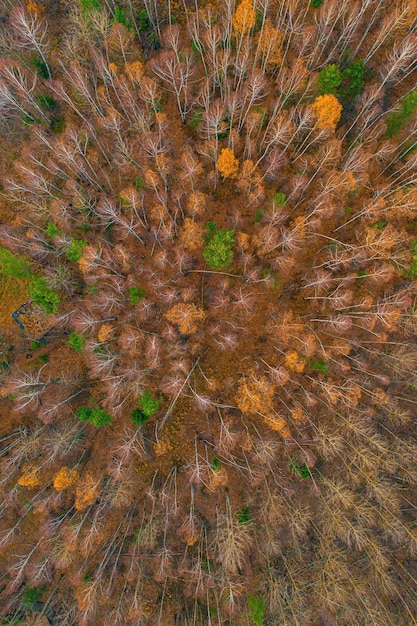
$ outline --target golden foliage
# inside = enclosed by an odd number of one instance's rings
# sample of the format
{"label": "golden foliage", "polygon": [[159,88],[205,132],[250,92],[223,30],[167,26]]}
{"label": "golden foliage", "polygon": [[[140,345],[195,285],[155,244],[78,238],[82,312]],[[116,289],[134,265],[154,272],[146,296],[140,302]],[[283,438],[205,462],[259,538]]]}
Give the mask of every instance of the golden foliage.
{"label": "golden foliage", "polygon": [[110,64],[109,62],[109,70],[116,76],[117,76],[119,72],[119,68],[118,67],[115,63],[111,62]]}
{"label": "golden foliage", "polygon": [[165,315],[166,319],[173,324],[177,325],[181,334],[191,334],[197,331],[198,327],[198,322],[204,319],[206,315],[205,312],[194,304],[178,303],[171,308]]}
{"label": "golden foliage", "polygon": [[216,166],[217,169],[223,177],[227,178],[235,176],[239,168],[239,161],[235,157],[232,151],[228,148],[224,148],[221,152],[217,161]]}
{"label": "golden foliage", "polygon": [[98,484],[91,472],[86,471],[82,478],[78,483],[76,488],[75,509],[78,510],[82,510],[93,504],[97,497],[99,492]]}
{"label": "golden foliage", "polygon": [[77,482],[79,476],[79,472],[75,469],[71,469],[65,466],[63,466],[58,472],[55,476],[53,484],[54,488],[58,491],[64,490],[70,487]]}
{"label": "golden foliage", "polygon": [[307,361],[301,359],[296,351],[288,351],[285,356],[285,362],[288,368],[292,370],[297,373],[302,373],[304,370]]}
{"label": "golden foliage", "polygon": [[98,342],[103,343],[109,340],[113,337],[114,332],[114,328],[112,324],[108,322],[104,322],[106,323],[101,324],[98,332]]}
{"label": "golden foliage", "polygon": [[293,409],[292,408],[291,415],[292,419],[297,423],[298,423],[302,424],[306,422],[308,418],[307,417],[301,408],[301,407],[298,406]]}
{"label": "golden foliage", "polygon": [[172,449],[172,445],[167,441],[162,440],[152,445],[156,456],[161,456],[165,454],[170,450]]}
{"label": "golden foliage", "polygon": [[39,4],[34,2],[31,0],[27,3],[27,9],[29,13],[33,15],[37,18],[43,15],[44,11],[45,11],[45,7]]}
{"label": "golden foliage", "polygon": [[253,8],[253,4],[252,0],[242,0],[242,1],[237,8],[233,16],[232,21],[233,28],[237,33],[242,35],[247,33],[255,24],[256,14]]}
{"label": "golden foliage", "polygon": [[316,127],[320,129],[328,127],[335,131],[338,122],[339,122],[342,110],[342,106],[336,97],[330,93],[317,97],[312,106],[316,119]]}
{"label": "golden foliage", "polygon": [[203,229],[201,225],[197,224],[193,219],[189,218],[185,218],[184,225],[181,231],[180,236],[180,240],[182,244],[186,249],[190,250],[194,250],[201,249],[203,233]]}
{"label": "golden foliage", "polygon": [[253,372],[247,376],[243,377],[239,380],[237,393],[235,397],[238,408],[244,413],[255,414],[261,414],[264,416],[273,416],[273,406],[274,387],[268,379],[264,376],[257,377]]}
{"label": "golden foliage", "polygon": [[125,70],[126,75],[133,80],[139,82],[143,76],[143,64],[139,61],[135,61],[130,63],[126,63],[124,68]]}
{"label": "golden foliage", "polygon": [[40,479],[37,473],[40,468],[35,468],[31,467],[27,464],[24,464],[22,468],[23,472],[22,476],[17,481],[19,485],[29,488],[33,488],[39,486],[41,483]]}
{"label": "golden foliage", "polygon": [[281,437],[285,438],[289,438],[291,436],[291,432],[286,422],[283,417],[277,416],[270,417],[266,418],[265,417],[265,421],[270,428],[279,433]]}
{"label": "golden foliage", "polygon": [[283,38],[282,33],[274,27],[270,19],[267,19],[261,32],[259,35],[258,44],[260,52],[266,63],[266,69],[271,70],[282,63],[283,59],[283,55],[281,46]]}
{"label": "golden foliage", "polygon": [[190,195],[187,206],[187,210],[193,215],[201,213],[206,207],[206,195],[201,192],[195,192]]}

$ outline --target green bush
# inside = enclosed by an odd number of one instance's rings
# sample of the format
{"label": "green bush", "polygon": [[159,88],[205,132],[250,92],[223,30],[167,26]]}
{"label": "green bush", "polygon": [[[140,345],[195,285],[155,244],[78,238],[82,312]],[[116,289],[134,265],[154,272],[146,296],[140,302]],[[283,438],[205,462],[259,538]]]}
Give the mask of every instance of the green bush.
{"label": "green bush", "polygon": [[151,30],[152,26],[152,24],[146,9],[141,9],[138,14],[139,30],[145,32]]}
{"label": "green bush", "polygon": [[286,201],[286,196],[285,194],[281,192],[278,192],[274,194],[273,198],[274,202],[280,206],[284,206]]}
{"label": "green bush", "polygon": [[141,301],[145,294],[145,292],[144,288],[140,287],[132,287],[130,288],[129,289],[129,297],[130,303],[131,305],[135,305]]}
{"label": "green bush", "polygon": [[73,330],[70,335],[68,340],[67,345],[72,348],[77,352],[81,353],[83,350],[86,339],[75,331]]}
{"label": "green bush", "polygon": [[149,417],[149,416],[144,413],[141,409],[137,408],[136,408],[132,411],[131,416],[131,418],[134,424],[138,426],[142,426],[143,425],[148,421]]}
{"label": "green bush", "polygon": [[254,595],[254,594],[247,597],[248,605],[251,611],[250,616],[256,626],[263,626],[264,621],[265,617],[266,607],[263,598],[259,595]]}
{"label": "green bush", "polygon": [[56,236],[60,236],[61,235],[61,231],[59,229],[53,222],[49,221],[48,221],[45,229],[45,233],[48,237],[52,239]]}
{"label": "green bush", "polygon": [[76,411],[75,415],[79,420],[88,422],[99,428],[112,422],[110,414],[104,409],[98,406],[92,407],[85,405]]}
{"label": "green bush", "polygon": [[49,77],[48,67],[44,61],[39,57],[34,54],[33,54],[31,58],[31,60],[32,64],[36,71],[38,75],[45,79],[48,79]]}
{"label": "green bush", "polygon": [[91,11],[94,10],[98,10],[102,8],[101,2],[98,0],[78,0],[80,1],[80,5],[81,11],[83,14],[87,14]]}
{"label": "green bush", "polygon": [[241,510],[236,513],[237,518],[239,523],[243,525],[249,524],[252,519],[252,513],[250,507],[244,506]]}
{"label": "green bush", "polygon": [[114,10],[114,16],[113,23],[116,22],[121,24],[127,28],[128,30],[132,30],[134,29],[134,25],[125,14],[125,10],[120,7],[117,5],[115,5]]}
{"label": "green bush", "polygon": [[55,99],[47,94],[42,94],[38,96],[38,98],[39,104],[42,109],[47,110],[53,110],[57,105],[57,103]]}
{"label": "green bush", "polygon": [[21,604],[28,607],[32,607],[35,603],[40,601],[43,595],[46,590],[46,584],[38,587],[26,587],[21,600]]}
{"label": "green bush", "polygon": [[32,275],[26,261],[13,254],[6,248],[0,247],[0,272],[2,275],[21,279],[28,278]]}
{"label": "green bush", "polygon": [[227,268],[233,263],[233,258],[234,230],[227,231],[225,230],[219,230],[215,224],[209,221],[206,225],[208,232],[205,238],[206,246],[203,251],[204,258],[208,266],[213,269],[218,270]]}
{"label": "green bush", "polygon": [[317,359],[317,360],[309,362],[309,366],[314,370],[317,371],[323,375],[326,376],[328,375],[328,363],[323,359]]}
{"label": "green bush", "polygon": [[47,314],[56,313],[58,312],[58,304],[60,301],[60,297],[58,293],[48,288],[46,282],[43,278],[37,277],[30,282],[28,290],[28,295],[33,301],[44,309]]}
{"label": "green bush", "polygon": [[411,247],[412,261],[409,267],[405,270],[404,271],[404,276],[405,278],[414,280],[417,276],[417,239],[413,239],[411,243]]}
{"label": "green bush", "polygon": [[328,64],[318,75],[318,79],[319,91],[321,95],[330,94],[336,95],[338,88],[341,83],[342,78],[340,73],[339,66],[335,64]]}
{"label": "green bush", "polygon": [[220,459],[218,457],[214,457],[211,463],[211,469],[215,472],[216,472],[220,471],[222,467],[222,463]]}
{"label": "green bush", "polygon": [[359,96],[362,92],[365,79],[365,68],[363,60],[359,60],[349,65],[342,73],[342,81],[339,93],[339,98],[342,100],[349,101],[354,99]]}
{"label": "green bush", "polygon": [[300,463],[295,457],[291,457],[290,464],[290,470],[298,476],[303,479],[305,479],[311,476],[310,471],[308,467],[305,463]]}
{"label": "green bush", "polygon": [[159,400],[152,398],[151,392],[149,390],[145,390],[142,394],[139,401],[140,407],[145,415],[149,417],[155,413],[158,409],[159,405]]}
{"label": "green bush", "polygon": [[84,249],[88,244],[88,242],[84,240],[79,240],[73,239],[69,245],[66,249],[65,253],[68,260],[76,262],[80,260],[82,256]]}
{"label": "green bush", "polygon": [[318,8],[323,4],[323,0],[311,0],[311,2],[310,3],[313,8]]}
{"label": "green bush", "polygon": [[410,122],[417,107],[417,92],[412,92],[406,95],[399,108],[387,114],[386,125],[387,126],[385,135],[389,138],[391,138],[399,134],[405,125]]}

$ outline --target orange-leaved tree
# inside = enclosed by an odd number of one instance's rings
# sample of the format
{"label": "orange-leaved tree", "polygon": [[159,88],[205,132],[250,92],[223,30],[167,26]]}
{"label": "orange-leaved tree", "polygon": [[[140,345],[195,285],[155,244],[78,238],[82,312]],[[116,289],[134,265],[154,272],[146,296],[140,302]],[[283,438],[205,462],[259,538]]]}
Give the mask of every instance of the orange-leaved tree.
{"label": "orange-leaved tree", "polygon": [[253,8],[253,4],[252,0],[242,0],[242,1],[237,8],[233,16],[232,21],[233,29],[239,34],[245,34],[255,25],[256,14]]}
{"label": "orange-leaved tree", "polygon": [[178,303],[173,306],[165,315],[166,319],[170,322],[178,326],[180,333],[185,335],[196,332],[198,328],[198,322],[205,318],[205,312],[194,304]]}
{"label": "orange-leaved tree", "polygon": [[336,97],[331,94],[326,94],[316,98],[312,106],[316,119],[316,124],[317,128],[322,129],[328,127],[335,131],[338,122],[339,122],[342,110],[342,106]]}
{"label": "orange-leaved tree", "polygon": [[224,148],[221,152],[217,161],[216,166],[217,169],[224,178],[232,177],[236,174],[239,168],[239,163],[238,159],[234,156],[233,152],[228,148]]}
{"label": "orange-leaved tree", "polygon": [[63,466],[58,472],[55,476],[53,484],[54,488],[58,491],[64,490],[75,484],[79,477],[79,473],[76,469],[72,469],[65,466]]}

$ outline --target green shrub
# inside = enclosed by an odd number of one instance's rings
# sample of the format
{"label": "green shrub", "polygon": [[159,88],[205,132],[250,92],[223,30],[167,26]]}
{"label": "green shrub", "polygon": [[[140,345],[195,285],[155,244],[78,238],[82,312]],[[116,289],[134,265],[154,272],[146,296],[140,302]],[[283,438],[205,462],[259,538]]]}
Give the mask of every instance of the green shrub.
{"label": "green shrub", "polygon": [[291,457],[290,464],[290,470],[298,476],[303,479],[305,479],[311,476],[310,471],[308,467],[305,463],[300,463],[295,457]]}
{"label": "green shrub", "polygon": [[338,88],[341,83],[341,76],[339,66],[335,64],[328,64],[318,75],[318,79],[319,91],[321,95],[330,94],[336,95]]}
{"label": "green shrub", "polygon": [[310,5],[314,8],[318,8],[323,4],[323,0],[311,0]]}
{"label": "green shrub", "polygon": [[138,176],[135,176],[134,181],[134,185],[136,189],[141,190],[144,188],[145,184],[145,180],[142,178]]}
{"label": "green shrub", "polygon": [[284,206],[286,201],[286,196],[285,194],[281,192],[277,192],[273,197],[273,201],[280,206]]}
{"label": "green shrub", "polygon": [[211,463],[211,469],[215,472],[216,472],[220,471],[222,467],[222,463],[220,459],[218,457],[214,457]]}
{"label": "green shrub", "polygon": [[79,240],[73,239],[69,245],[66,249],[65,253],[68,260],[76,262],[80,260],[82,256],[84,249],[88,244],[88,242],[84,240]]}
{"label": "green shrub", "polygon": [[61,232],[59,229],[53,222],[49,221],[48,221],[45,229],[45,233],[48,237],[52,239],[57,236],[61,236]]}
{"label": "green shrub", "polygon": [[134,424],[138,426],[142,426],[143,425],[148,421],[149,417],[149,416],[144,413],[141,409],[137,408],[136,408],[132,411],[131,416],[131,418]]}
{"label": "green shrub", "polygon": [[264,211],[262,209],[258,209],[253,219],[254,223],[260,223],[264,215]]}
{"label": "green shrub", "polygon": [[88,422],[99,428],[112,422],[111,416],[106,410],[98,406],[92,407],[85,405],[76,411],[75,415],[79,420]]}
{"label": "green shrub", "polygon": [[49,77],[48,67],[44,61],[39,57],[37,55],[33,54],[31,57],[31,62],[38,75],[45,79],[48,79]]}
{"label": "green shrub", "polygon": [[412,92],[406,95],[401,104],[400,108],[388,113],[386,120],[386,126],[387,126],[385,135],[389,138],[391,138],[399,134],[405,125],[410,122],[417,107],[417,92]]}
{"label": "green shrub", "polygon": [[326,376],[328,375],[328,363],[323,359],[318,359],[314,361],[310,361],[309,365],[310,365],[311,369],[317,371],[323,375]]}
{"label": "green shrub", "polygon": [[101,2],[98,0],[79,0],[80,4],[81,11],[83,14],[87,14],[91,11],[94,10],[98,10],[102,8]]}
{"label": "green shrub", "polygon": [[227,268],[233,263],[233,258],[234,230],[227,231],[225,230],[219,230],[215,224],[209,221],[206,225],[208,232],[205,238],[206,246],[203,251],[204,258],[208,266],[213,269],[218,270]]}
{"label": "green shrub", "polygon": [[250,616],[256,626],[263,626],[264,621],[265,617],[266,607],[262,596],[252,594],[247,599],[248,605],[251,611]]}
{"label": "green shrub", "polygon": [[342,73],[342,81],[339,93],[339,98],[342,100],[349,101],[354,99],[362,93],[365,80],[365,68],[363,59],[349,65]]}
{"label": "green shrub", "polygon": [[56,313],[58,312],[58,304],[60,301],[60,297],[58,293],[48,288],[46,282],[43,278],[37,277],[30,282],[28,290],[28,295],[33,301],[44,309],[47,314]]}
{"label": "green shrub", "polygon": [[252,519],[252,513],[250,507],[244,506],[241,510],[236,513],[237,518],[239,523],[243,525],[245,525],[249,523]]}
{"label": "green shrub", "polygon": [[130,303],[131,305],[135,305],[141,301],[145,294],[145,292],[144,288],[140,287],[132,287],[130,288],[129,289],[129,297]]}
{"label": "green shrub", "polygon": [[404,271],[404,276],[405,278],[414,280],[417,276],[417,239],[413,239],[411,243],[411,247],[412,261],[409,267],[405,270]]}
{"label": "green shrub", "polygon": [[43,595],[46,590],[46,584],[38,587],[26,587],[21,600],[21,604],[28,607],[32,607],[35,603],[40,601]]}
{"label": "green shrub", "polygon": [[146,10],[144,9],[143,9],[139,11],[138,16],[139,30],[145,32],[151,30],[152,26],[152,24],[148,14]]}
{"label": "green shrub", "polygon": [[47,110],[53,110],[57,105],[57,103],[54,98],[50,96],[47,94],[42,94],[38,96],[38,98],[39,104],[42,109]]}
{"label": "green shrub", "polygon": [[139,401],[140,407],[143,413],[148,417],[152,415],[158,410],[159,404],[159,400],[152,398],[151,392],[149,390],[145,390],[142,394]]}
{"label": "green shrub", "polygon": [[73,330],[70,335],[68,340],[67,345],[72,348],[77,352],[81,353],[83,350],[86,339],[75,331]]}
{"label": "green shrub", "polygon": [[65,118],[63,114],[59,114],[53,116],[50,122],[50,129],[52,133],[52,134],[56,135],[62,133],[65,128],[66,124]]}
{"label": "green shrub", "polygon": [[27,278],[31,276],[30,270],[26,261],[13,254],[6,248],[0,247],[0,273],[5,276],[22,279]]}
{"label": "green shrub", "polygon": [[117,5],[115,5],[114,10],[114,16],[113,23],[116,22],[121,24],[127,28],[128,30],[132,30],[134,29],[134,25],[125,14],[125,10],[121,8]]}

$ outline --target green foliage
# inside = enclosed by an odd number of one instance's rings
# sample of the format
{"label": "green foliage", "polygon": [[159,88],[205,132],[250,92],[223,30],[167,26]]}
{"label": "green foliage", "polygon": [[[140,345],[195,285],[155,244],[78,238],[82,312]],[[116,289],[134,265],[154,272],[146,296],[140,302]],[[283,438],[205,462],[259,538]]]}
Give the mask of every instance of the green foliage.
{"label": "green foliage", "polygon": [[286,201],[286,196],[285,194],[281,192],[277,192],[273,197],[273,201],[280,206],[284,206]]}
{"label": "green foliage", "polygon": [[262,219],[264,215],[264,211],[262,209],[258,209],[258,210],[255,215],[253,220],[255,223],[259,223]]}
{"label": "green foliage", "polygon": [[79,240],[73,239],[70,244],[66,249],[65,253],[66,257],[69,261],[73,261],[75,262],[80,260],[82,256],[84,249],[88,244],[88,242],[84,240]]}
{"label": "green foliage", "polygon": [[411,243],[411,247],[412,261],[409,267],[405,270],[404,271],[404,277],[408,279],[412,279],[414,280],[417,276],[417,239],[413,239]]}
{"label": "green foliage", "polygon": [[43,278],[37,277],[30,282],[28,290],[28,295],[33,301],[35,303],[41,306],[47,314],[56,313],[58,312],[58,304],[60,301],[60,295],[47,287],[46,281]]}
{"label": "green foliage", "polygon": [[38,97],[38,101],[41,108],[45,110],[53,110],[57,105],[57,103],[55,99],[47,94],[40,94]]}
{"label": "green foliage", "polygon": [[386,126],[387,126],[385,135],[389,138],[391,138],[399,134],[405,125],[410,122],[417,107],[417,92],[412,92],[406,95],[401,104],[400,108],[388,113],[386,120]]}
{"label": "green foliage", "polygon": [[336,95],[342,79],[340,73],[339,66],[335,64],[328,64],[318,75],[318,82],[320,95],[328,94],[332,94]]}
{"label": "green foliage", "polygon": [[93,10],[98,10],[102,8],[101,2],[98,0],[79,0],[80,4],[81,12],[85,15],[89,13]]}
{"label": "green foliage", "polygon": [[220,471],[222,467],[222,463],[220,459],[218,457],[214,457],[211,463],[211,469],[215,472]]}
{"label": "green foliage", "polygon": [[341,77],[342,81],[339,93],[339,98],[343,101],[350,101],[358,97],[362,93],[365,80],[365,68],[363,60],[359,60],[350,64],[347,68],[343,70]]}
{"label": "green foliage", "polygon": [[92,407],[86,405],[77,410],[75,414],[78,419],[82,421],[86,421],[92,424],[97,428],[99,428],[112,422],[110,414],[104,409],[98,406]]}
{"label": "green foliage", "polygon": [[21,604],[28,607],[32,607],[35,603],[40,601],[47,587],[46,584],[38,587],[26,587],[21,600]]}
{"label": "green foliage", "polygon": [[137,408],[136,408],[132,411],[131,416],[131,418],[134,424],[138,426],[142,426],[143,425],[148,421],[149,417],[149,416],[144,413],[141,409]]}
{"label": "green foliage", "polygon": [[161,48],[161,43],[156,33],[154,32],[152,32],[151,37],[152,47],[153,45],[154,50],[157,50]]}
{"label": "green foliage", "polygon": [[237,518],[239,523],[243,525],[249,524],[252,519],[252,513],[250,507],[244,506],[241,510],[236,513]]}
{"label": "green foliage", "polygon": [[320,373],[324,376],[328,376],[328,363],[323,359],[318,359],[314,361],[310,361],[309,364],[310,368]]}
{"label": "green foliage", "polygon": [[65,128],[66,124],[65,118],[63,114],[59,114],[53,116],[50,122],[50,129],[52,133],[52,134],[56,135],[62,133]]}
{"label": "green foliage", "polygon": [[130,303],[131,305],[135,305],[141,301],[145,294],[145,291],[143,287],[133,287],[129,288],[129,297]]}
{"label": "green foliage", "polygon": [[135,176],[134,183],[134,187],[139,190],[141,190],[144,188],[145,184],[145,180],[142,178],[138,176]]}
{"label": "green foliage", "polygon": [[298,476],[303,479],[305,479],[311,476],[310,471],[308,467],[305,463],[300,463],[295,457],[291,457],[290,464],[290,470]]}
{"label": "green foliage", "polygon": [[154,414],[157,410],[159,406],[159,400],[152,398],[151,392],[149,390],[145,390],[142,394],[139,401],[140,407],[145,416],[149,417]]}
{"label": "green foliage", "polygon": [[114,16],[113,23],[116,22],[121,24],[127,28],[128,30],[132,30],[134,29],[134,25],[125,14],[125,10],[121,8],[117,5],[115,5],[114,10]]}
{"label": "green foliage", "polygon": [[57,236],[61,236],[61,232],[59,229],[53,222],[49,221],[48,220],[45,230],[45,234],[52,239]]}
{"label": "green foliage", "polygon": [[78,334],[75,330],[73,330],[70,335],[68,340],[67,345],[72,348],[77,352],[81,353],[83,350],[86,339],[82,335]]}
{"label": "green foliage", "polygon": [[201,108],[198,108],[194,109],[193,114],[190,120],[189,121],[190,126],[195,130],[197,130],[203,119],[203,111]]}
{"label": "green foliage", "polygon": [[310,5],[314,8],[318,8],[322,5],[324,0],[311,0]]}
{"label": "green foliage", "polygon": [[48,79],[49,77],[48,67],[44,61],[39,57],[37,55],[33,54],[31,57],[31,62],[38,75],[45,79]]}
{"label": "green foliage", "polygon": [[214,223],[208,222],[206,226],[208,232],[205,238],[206,246],[203,250],[203,255],[206,262],[209,267],[216,270],[227,268],[232,264],[233,258],[234,230],[227,231],[218,229]]}
{"label": "green foliage", "polygon": [[264,621],[265,617],[266,607],[262,596],[253,594],[247,597],[248,605],[251,611],[250,616],[256,626],[263,626]]}
{"label": "green foliage", "polygon": [[139,11],[138,16],[139,30],[144,32],[149,31],[151,30],[152,26],[152,24],[148,14],[146,10],[144,9],[143,9]]}
{"label": "green foliage", "polygon": [[6,248],[0,247],[0,273],[5,276],[9,276],[13,278],[17,278],[22,279],[27,278],[31,276],[30,270],[26,261],[13,254]]}

